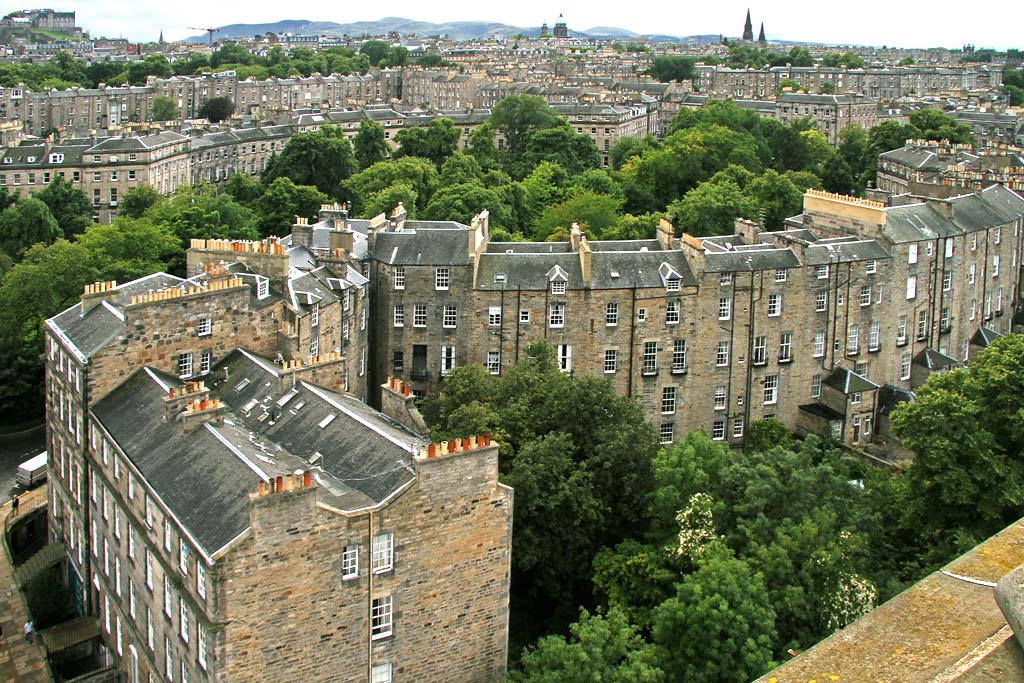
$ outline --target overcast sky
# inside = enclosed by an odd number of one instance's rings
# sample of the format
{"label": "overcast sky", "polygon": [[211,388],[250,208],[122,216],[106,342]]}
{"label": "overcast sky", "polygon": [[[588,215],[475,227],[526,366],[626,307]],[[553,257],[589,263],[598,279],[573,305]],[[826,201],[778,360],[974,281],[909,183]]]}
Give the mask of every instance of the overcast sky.
{"label": "overcast sky", "polygon": [[270,0],[185,4],[147,0],[48,0],[46,7],[77,10],[77,23],[94,36],[123,37],[136,41],[155,41],[162,29],[168,41],[198,34],[189,26],[214,27],[237,23],[269,23],[289,19],[339,22],[374,21],[386,15],[431,22],[466,21],[488,21],[535,28],[545,21],[552,27],[561,11],[570,29],[585,31],[598,26],[622,28],[639,33],[656,33],[680,36],[704,34],[740,35],[748,5],[751,11],[755,36],[763,20],[769,41],[774,39],[823,43],[958,48],[967,43],[1000,49],[1024,46],[1024,4],[1018,0],[998,0],[980,5],[940,0],[931,3],[869,0],[859,3],[800,3],[775,1],[751,6],[747,0],[737,1],[650,3],[644,6],[626,2],[597,3],[592,0],[562,0],[556,3],[533,0],[495,4],[456,0],[429,4],[416,0],[391,0],[384,5],[373,3],[344,3],[313,0],[291,4]]}

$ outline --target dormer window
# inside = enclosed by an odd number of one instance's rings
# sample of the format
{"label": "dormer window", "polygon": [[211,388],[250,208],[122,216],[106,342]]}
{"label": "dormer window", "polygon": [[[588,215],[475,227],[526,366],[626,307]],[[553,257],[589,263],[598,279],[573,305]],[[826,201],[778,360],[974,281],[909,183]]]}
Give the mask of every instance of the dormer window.
{"label": "dormer window", "polygon": [[550,284],[550,288],[553,295],[564,295],[566,292],[566,285],[568,277],[566,272],[561,267],[557,265],[547,273]]}
{"label": "dormer window", "polygon": [[51,153],[49,156],[49,163],[62,163],[64,159],[64,155],[61,153]]}
{"label": "dormer window", "polygon": [[681,277],[679,272],[669,264],[663,262],[659,267],[659,271],[664,285],[667,291],[680,291]]}

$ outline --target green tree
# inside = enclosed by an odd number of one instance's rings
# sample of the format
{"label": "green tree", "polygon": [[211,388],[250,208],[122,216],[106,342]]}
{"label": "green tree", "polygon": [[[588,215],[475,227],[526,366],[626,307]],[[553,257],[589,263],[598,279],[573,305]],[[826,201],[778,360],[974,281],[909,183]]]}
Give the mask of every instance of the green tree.
{"label": "green tree", "polygon": [[394,157],[404,157],[409,156],[425,158],[431,161],[439,168],[457,149],[460,131],[454,127],[454,122],[450,119],[444,117],[432,119],[427,126],[403,128],[395,137],[400,147],[394,152]]}
{"label": "green tree", "polygon": [[792,443],[793,434],[782,422],[774,418],[757,420],[750,424],[743,444],[748,450],[759,451],[765,451],[775,447],[780,447],[784,449],[789,449]]}
{"label": "green tree", "polygon": [[223,191],[232,197],[239,203],[250,208],[254,208],[255,202],[264,194],[264,188],[261,183],[248,174],[236,172],[230,175],[223,186]]}
{"label": "green tree", "polygon": [[473,216],[487,208],[495,225],[507,225],[509,221],[509,214],[502,202],[498,193],[486,187],[478,181],[463,184],[443,186],[435,192],[423,212],[423,218],[427,220],[449,220],[458,221],[468,225]]}
{"label": "green tree", "polygon": [[385,57],[389,54],[390,46],[386,42],[379,40],[370,40],[363,43],[360,49],[360,54],[365,55],[369,59],[371,66],[378,66]]}
{"label": "green tree", "polygon": [[570,637],[550,636],[542,639],[522,656],[521,669],[510,671],[508,678],[511,683],[592,683],[598,681],[605,683],[660,683],[665,680],[664,672],[656,665],[655,652],[621,611],[613,608],[604,616],[581,610],[579,620],[570,627]]}
{"label": "green tree", "polygon": [[509,173],[514,177],[524,177],[540,163],[545,161],[559,164],[571,176],[578,175],[588,170],[598,168],[600,164],[600,156],[596,146],[589,136],[578,134],[564,121],[557,125],[549,128],[532,131],[528,137],[520,155],[508,165]]}
{"label": "green tree", "polygon": [[156,96],[153,100],[152,120],[157,121],[167,121],[177,119],[179,115],[179,110],[174,100],[166,96]]}
{"label": "green tree", "polygon": [[213,123],[217,123],[226,119],[234,112],[235,104],[229,97],[223,96],[211,98],[202,104],[198,112],[200,118],[205,118]]}
{"label": "green tree", "polygon": [[382,213],[388,216],[401,202],[405,208],[409,219],[416,219],[419,213],[417,208],[418,195],[416,191],[410,184],[400,181],[372,193],[363,199],[362,205],[366,215],[375,216]]}
{"label": "green tree", "polygon": [[753,218],[757,215],[757,205],[733,180],[722,178],[716,181],[710,180],[702,183],[668,206],[667,210],[674,219],[675,226],[685,232],[697,236],[733,234],[735,230],[735,220],[740,217]]}
{"label": "green tree", "polygon": [[893,430],[916,455],[909,473],[911,491],[919,524],[953,547],[982,539],[1009,522],[1021,505],[1024,467],[1021,456],[1022,431],[1015,417],[1022,409],[1021,398],[1011,394],[1024,386],[1024,344],[1015,334],[1000,339],[972,358],[969,370],[956,370],[933,376],[917,390],[915,401],[902,403],[892,415]]}
{"label": "green tree", "polygon": [[35,198],[40,200],[47,205],[51,214],[56,220],[63,236],[68,237],[84,232],[86,228],[93,224],[92,213],[92,208],[87,197],[84,192],[76,188],[62,177],[58,176],[46,188],[33,194]]}
{"label": "green tree", "polygon": [[239,43],[227,43],[212,52],[209,59],[209,65],[215,69],[227,64],[252,64],[255,58],[255,56]]}
{"label": "green tree", "polygon": [[[140,218],[152,207],[167,200],[149,184],[142,184],[130,189],[121,199],[119,205],[119,215],[131,218]],[[234,177],[243,174],[237,174],[228,180],[228,186]]]}
{"label": "green tree", "polygon": [[689,683],[746,683],[768,670],[772,661],[772,643],[775,636],[775,615],[762,576],[722,546],[708,551],[708,555],[695,572],[683,578],[678,587],[676,596],[665,601],[654,612],[653,638],[658,647],[662,669],[668,674],[667,680]]}
{"label": "green tree", "polygon": [[143,60],[130,63],[125,71],[128,81],[132,85],[144,85],[150,75],[159,78],[168,78],[171,74],[171,69],[170,64],[163,55],[147,55]]}
{"label": "green tree", "polygon": [[280,177],[287,177],[297,185],[313,185],[321,192],[336,200],[344,199],[342,182],[356,171],[357,165],[352,146],[341,130],[333,126],[328,126],[315,131],[296,134],[287,143],[279,156],[272,159],[262,175],[263,183],[268,185]]}
{"label": "green tree", "polygon": [[259,228],[262,236],[275,235],[282,236],[290,233],[295,217],[303,217],[315,222],[318,216],[320,207],[329,201],[329,197],[312,186],[301,186],[294,184],[288,177],[280,177],[270,183],[262,195],[256,202],[256,207],[259,217]]}
{"label": "green tree", "polygon": [[646,73],[658,82],[681,82],[685,80],[694,80],[696,76],[696,58],[670,55],[659,55],[652,59]]}
{"label": "green tree", "polygon": [[483,178],[483,170],[475,157],[464,152],[456,151],[444,161],[440,171],[439,182],[441,186],[445,186],[477,182],[481,182]]}
{"label": "green tree", "polygon": [[32,245],[39,243],[46,245],[51,243],[63,235],[58,223],[44,202],[34,197],[22,197],[0,215],[0,249],[14,260],[19,260]]}
{"label": "green tree", "polygon": [[577,223],[594,237],[600,239],[606,231],[618,222],[621,200],[611,196],[585,190],[575,193],[563,202],[545,209],[536,223],[532,235],[534,239],[545,240],[560,230],[567,235],[572,224]]}
{"label": "green tree", "polygon": [[784,175],[778,174],[773,169],[769,169],[751,181],[747,188],[747,194],[756,202],[758,214],[765,228],[772,230],[782,229],[785,219],[801,213],[803,201],[803,192]]}
{"label": "green tree", "polygon": [[974,143],[975,139],[969,126],[959,123],[952,116],[936,110],[928,109],[922,109],[909,113],[910,124],[920,130],[923,137],[933,140],[946,140],[958,144]]}
{"label": "green tree", "polygon": [[411,157],[402,157],[389,162],[380,162],[349,177],[344,184],[345,193],[352,198],[355,215],[366,212],[367,198],[396,184],[404,184],[416,193],[416,205],[407,205],[410,209],[414,206],[420,210],[424,209],[438,187],[438,173],[434,165],[427,159]]}
{"label": "green tree", "polygon": [[362,170],[387,159],[390,149],[386,141],[384,127],[372,119],[364,119],[361,123],[358,131],[353,140],[354,153],[359,165],[359,169]]}
{"label": "green tree", "polygon": [[530,95],[511,95],[501,100],[492,110],[489,120],[490,126],[504,135],[509,158],[516,160],[525,148],[530,137],[533,132],[557,126],[563,120],[541,97]]}

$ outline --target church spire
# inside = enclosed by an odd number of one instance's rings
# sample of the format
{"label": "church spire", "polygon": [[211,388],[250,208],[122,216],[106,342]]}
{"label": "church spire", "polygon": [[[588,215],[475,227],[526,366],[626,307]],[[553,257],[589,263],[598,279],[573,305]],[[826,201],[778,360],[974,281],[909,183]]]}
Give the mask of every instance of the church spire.
{"label": "church spire", "polygon": [[746,19],[744,27],[742,40],[750,42],[753,42],[752,24],[750,12],[749,7],[748,9]]}
{"label": "church spire", "polygon": [[759,32],[758,42],[761,47],[765,47],[767,43],[764,28],[763,22],[761,22],[760,33]]}

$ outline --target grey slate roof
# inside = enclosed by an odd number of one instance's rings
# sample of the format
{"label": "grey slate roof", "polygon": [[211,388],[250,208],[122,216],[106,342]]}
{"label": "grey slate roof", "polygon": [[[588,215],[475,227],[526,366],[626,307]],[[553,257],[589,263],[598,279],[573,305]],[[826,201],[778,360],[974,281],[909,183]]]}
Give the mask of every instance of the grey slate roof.
{"label": "grey slate roof", "polygon": [[981,346],[986,348],[997,339],[1003,336],[1001,333],[983,326],[978,329],[972,336],[970,339],[970,344]]}
{"label": "grey slate roof", "polygon": [[441,222],[432,223],[407,221],[405,230],[397,232],[378,232],[374,248],[374,257],[381,262],[393,265],[464,265],[469,264],[468,243],[468,227],[452,222],[445,223]]}
{"label": "grey slate roof", "polygon": [[[479,259],[476,287],[482,290],[494,290],[507,289],[544,290],[548,288],[552,269],[561,268],[567,275],[567,290],[584,289],[584,283],[579,253],[571,251],[568,243],[560,243],[565,246],[549,252],[529,249],[508,253],[485,252]],[[682,287],[696,285],[696,280],[682,252],[674,250],[670,251],[641,250],[627,251],[610,251],[594,249],[591,255],[591,289],[640,288],[665,288],[665,282],[661,272],[662,264],[666,264],[679,274]],[[550,243],[534,243],[545,246]],[[627,243],[616,243],[621,247]],[[551,243],[556,248],[559,243]]]}
{"label": "grey slate roof", "polygon": [[[428,442],[355,399],[301,381],[280,391],[276,368],[272,364],[249,353],[236,350],[213,369],[213,393],[232,409],[232,419],[267,449],[263,456],[276,459],[287,453],[317,471],[317,481],[337,499],[332,504],[343,509],[356,509],[381,502],[414,479],[412,452]],[[333,415],[324,427],[318,426]]]}
{"label": "grey slate roof", "polygon": [[164,420],[163,399],[169,388],[181,386],[181,380],[149,368],[141,368],[92,407],[92,414],[102,424],[159,499],[209,558],[249,528],[248,498],[260,481],[309,468],[320,486],[317,500],[344,511],[378,505],[414,481],[413,452],[427,442],[355,399],[302,382],[283,386],[274,363],[237,349],[214,368],[206,381],[212,393],[226,405],[223,425],[204,424],[187,434],[179,420]]}
{"label": "grey slate roof", "polygon": [[890,415],[895,408],[902,402],[913,402],[915,399],[915,394],[911,391],[889,384],[885,384],[879,389],[877,403],[879,415]]}
{"label": "grey slate roof", "polygon": [[824,381],[825,384],[838,390],[847,395],[854,393],[870,391],[879,388],[879,385],[862,376],[855,373],[847,368],[837,367]]}
{"label": "grey slate roof", "polygon": [[927,348],[917,354],[913,360],[914,364],[928,369],[934,371],[946,370],[958,367],[960,364],[958,360],[933,349]]}
{"label": "grey slate roof", "polygon": [[125,332],[124,316],[117,302],[126,301],[132,296],[179,285],[185,281],[180,278],[163,272],[159,272],[118,286],[109,298],[108,302],[97,305],[83,315],[81,304],[77,303],[49,319],[46,324],[59,336],[75,347],[80,352],[82,361],[87,360],[117,336]]}
{"label": "grey slate roof", "polygon": [[255,490],[259,478],[255,471],[229,450],[210,428],[202,427],[187,435],[179,422],[163,420],[163,399],[168,387],[179,386],[181,381],[146,368],[140,368],[123,383],[94,405],[91,412],[111,436],[159,499],[184,527],[208,558],[249,527],[248,495]]}
{"label": "grey slate roof", "polygon": [[83,316],[80,303],[71,307],[49,319],[46,323],[57,335],[69,342],[80,354],[81,360],[86,361],[113,339],[125,331],[124,321],[108,306],[98,305]]}

